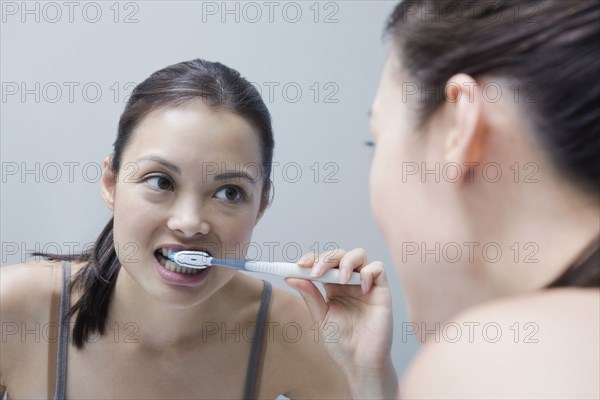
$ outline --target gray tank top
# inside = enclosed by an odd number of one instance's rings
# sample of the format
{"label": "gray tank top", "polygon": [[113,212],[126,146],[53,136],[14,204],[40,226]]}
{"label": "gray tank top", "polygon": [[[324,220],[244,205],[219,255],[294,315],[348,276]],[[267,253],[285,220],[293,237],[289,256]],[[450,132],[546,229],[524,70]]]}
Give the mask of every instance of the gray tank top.
{"label": "gray tank top", "polygon": [[[263,281],[264,285],[261,302],[257,316],[256,329],[252,342],[250,356],[248,362],[246,378],[244,390],[244,399],[254,399],[256,396],[256,392],[260,379],[262,368],[262,362],[265,345],[265,331],[272,294],[272,287],[269,282]],[[63,280],[63,289],[61,294],[60,309],[60,318],[59,333],[57,351],[57,360],[56,379],[54,400],[65,400],[67,368],[67,362],[69,335],[69,322],[65,315],[68,311],[70,307],[70,283],[71,275],[69,262],[62,262]]]}

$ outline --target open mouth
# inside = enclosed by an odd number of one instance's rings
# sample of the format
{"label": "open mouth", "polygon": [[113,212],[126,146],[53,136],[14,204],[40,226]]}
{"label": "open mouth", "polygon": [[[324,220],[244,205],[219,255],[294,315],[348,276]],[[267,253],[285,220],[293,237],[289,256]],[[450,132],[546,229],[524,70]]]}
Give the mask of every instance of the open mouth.
{"label": "open mouth", "polygon": [[173,272],[192,275],[199,273],[203,269],[199,269],[183,267],[172,261],[168,257],[169,255],[178,251],[170,248],[159,248],[154,253],[155,257],[160,264],[166,269]]}

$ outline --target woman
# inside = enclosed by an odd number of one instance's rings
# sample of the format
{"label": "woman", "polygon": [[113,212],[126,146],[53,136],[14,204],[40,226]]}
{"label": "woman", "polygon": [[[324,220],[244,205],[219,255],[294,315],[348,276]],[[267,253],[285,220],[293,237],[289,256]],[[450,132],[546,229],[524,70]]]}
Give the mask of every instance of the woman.
{"label": "woman", "polygon": [[[166,259],[169,252],[183,249],[202,250],[216,256],[243,257],[253,231],[269,202],[271,164],[274,144],[269,113],[255,88],[237,72],[221,64],[196,60],[177,64],[158,71],[135,88],[120,120],[113,154],[103,161],[102,195],[113,216],[89,253],[73,257],[55,256],[53,262],[12,266],[1,269],[1,314],[3,330],[0,390],[11,398],[141,399],[190,398],[274,398],[281,393],[291,398],[338,398],[358,394],[361,387],[349,387],[348,377],[360,369],[368,372],[373,364],[389,361],[389,347],[377,356],[346,350],[352,346],[341,334],[326,342],[322,340],[338,323],[351,330],[347,321],[355,308],[380,309],[387,313],[383,328],[390,329],[390,302],[381,263],[368,263],[362,249],[327,255],[318,262],[309,257],[303,263],[306,267],[339,266],[342,277],[360,269],[362,287],[331,287],[329,326],[314,324],[300,297],[277,290],[272,295],[268,283],[224,268],[210,268],[199,272],[178,267]],[[38,337],[26,336],[33,330],[38,330]]]}
{"label": "woman", "polygon": [[[371,126],[375,149],[371,172],[371,206],[405,289],[410,319],[393,339],[405,341],[411,335],[426,343],[403,378],[399,397],[409,399],[600,399],[600,258],[599,254],[600,200],[600,81],[600,4],[592,1],[516,1],[512,0],[464,1],[417,0],[400,3],[391,16],[387,28],[394,40],[372,107]],[[307,293],[311,305],[321,305],[317,293]]]}
{"label": "woman", "polygon": [[600,5],[593,1],[516,1],[512,0],[464,1],[416,0],[398,4],[387,26],[394,40],[372,108],[371,124],[375,147],[371,173],[371,205],[405,289],[411,322],[394,339],[414,335],[426,343],[406,373],[400,392],[401,398],[501,399],[600,398],[600,260],[599,256],[600,186],[600,101]]}

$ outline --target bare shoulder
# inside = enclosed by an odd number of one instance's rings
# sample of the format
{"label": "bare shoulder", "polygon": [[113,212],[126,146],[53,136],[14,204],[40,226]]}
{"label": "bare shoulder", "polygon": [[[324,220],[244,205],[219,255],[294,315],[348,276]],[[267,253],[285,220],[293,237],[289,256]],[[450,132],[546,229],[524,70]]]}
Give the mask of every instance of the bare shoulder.
{"label": "bare shoulder", "polygon": [[507,398],[600,398],[600,345],[598,339],[600,335],[600,290],[565,288],[545,291],[491,302],[468,310],[441,324],[435,338],[430,333],[426,344],[410,366],[404,378],[401,393],[405,398]]}
{"label": "bare shoulder", "polygon": [[0,268],[0,316],[2,331],[0,366],[0,384],[5,387],[10,378],[10,373],[19,369],[16,363],[23,364],[29,353],[39,343],[38,334],[49,321],[50,309],[55,275],[60,271],[60,264],[51,262],[34,262],[7,266]]}
{"label": "bare shoulder", "polygon": [[[336,340],[334,329],[325,337],[319,333],[317,325],[313,322],[308,309],[301,297],[295,293],[275,288],[269,318],[270,327],[266,332],[270,335],[267,339],[267,349],[263,375],[274,377],[273,381],[282,385],[285,395],[290,398],[313,398],[317,399],[336,398],[349,398],[346,380],[342,372],[330,356],[324,344],[324,340]],[[265,398],[269,393],[268,385],[263,381]]]}
{"label": "bare shoulder", "polygon": [[272,356],[279,357],[275,354],[287,354],[294,357],[292,359],[297,360],[303,353],[307,346],[307,335],[311,333],[310,329],[312,323],[308,309],[301,298],[293,293],[280,289],[274,289],[269,315],[268,344]]}
{"label": "bare shoulder", "polygon": [[0,305],[2,313],[0,315],[3,321],[7,319],[16,320],[30,317],[37,318],[42,310],[47,313],[47,307],[43,307],[49,302],[53,286],[55,275],[60,272],[60,263],[41,261],[7,266],[0,268],[0,296],[1,300]]}
{"label": "bare shoulder", "polygon": [[300,296],[292,292],[275,288],[273,291],[273,299],[270,312],[270,318],[282,322],[293,322],[301,324],[308,324],[311,320],[308,309]]}
{"label": "bare shoulder", "polygon": [[[10,329],[15,324],[22,326],[41,324],[48,321],[53,307],[58,305],[57,301],[63,289],[62,284],[62,270],[60,262],[42,261],[0,267],[0,318],[2,323],[3,335],[2,344],[10,343],[10,338],[6,334],[6,329]],[[84,265],[80,263],[72,263],[71,274],[75,273]]]}

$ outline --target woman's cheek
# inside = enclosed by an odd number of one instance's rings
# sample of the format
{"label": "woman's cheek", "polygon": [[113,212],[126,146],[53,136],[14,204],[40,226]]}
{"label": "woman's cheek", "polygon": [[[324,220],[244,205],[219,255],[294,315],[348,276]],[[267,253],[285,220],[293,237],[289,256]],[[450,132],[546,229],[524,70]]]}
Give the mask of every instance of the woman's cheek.
{"label": "woman's cheek", "polygon": [[140,247],[146,239],[156,227],[159,214],[157,208],[148,203],[137,201],[134,196],[125,196],[125,193],[121,192],[121,196],[116,197],[113,215],[114,219],[113,234],[113,238],[115,242],[115,248],[118,244],[122,250],[129,250],[134,247]]}
{"label": "woman's cheek", "polygon": [[372,163],[370,175],[370,198],[371,210],[375,220],[380,229],[383,228],[382,224],[385,214],[383,209],[384,207],[383,203],[385,199],[385,193],[383,193],[383,181],[382,170],[381,170],[379,157],[375,155]]}
{"label": "woman's cheek", "polygon": [[229,257],[235,253],[236,256],[243,257],[250,247],[255,247],[254,245],[250,245],[254,226],[254,219],[246,218],[242,220],[238,218],[237,220],[223,221],[218,228],[218,235],[222,241],[223,249],[223,256]]}

